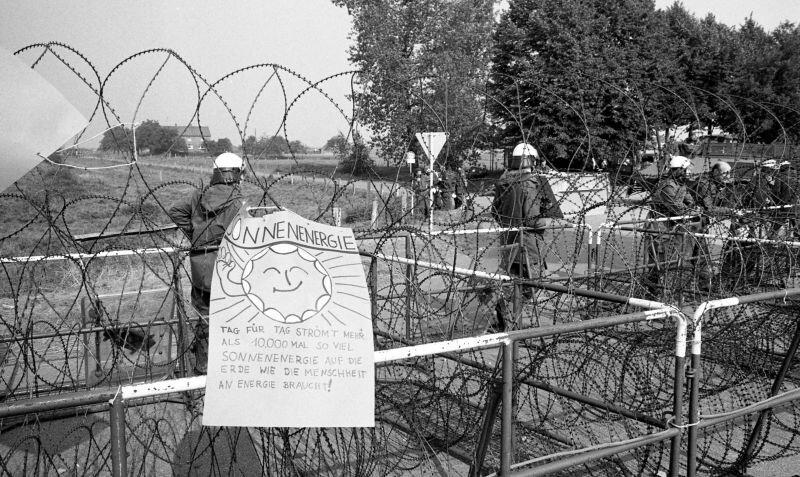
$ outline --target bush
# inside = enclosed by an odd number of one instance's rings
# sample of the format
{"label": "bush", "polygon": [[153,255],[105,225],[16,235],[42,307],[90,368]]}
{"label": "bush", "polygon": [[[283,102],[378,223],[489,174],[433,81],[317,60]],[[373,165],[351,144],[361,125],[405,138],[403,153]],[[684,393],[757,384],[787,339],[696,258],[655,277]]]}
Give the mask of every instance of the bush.
{"label": "bush", "polygon": [[367,173],[373,168],[374,164],[369,154],[369,149],[364,141],[358,133],[353,133],[353,142],[343,144],[337,152],[339,159],[339,164],[343,171],[355,175],[361,175]]}

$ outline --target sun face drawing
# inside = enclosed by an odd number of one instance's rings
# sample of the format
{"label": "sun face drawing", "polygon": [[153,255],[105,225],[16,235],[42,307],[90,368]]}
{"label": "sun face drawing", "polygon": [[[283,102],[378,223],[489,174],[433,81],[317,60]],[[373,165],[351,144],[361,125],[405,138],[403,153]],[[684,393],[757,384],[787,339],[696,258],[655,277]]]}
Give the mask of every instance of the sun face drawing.
{"label": "sun face drawing", "polygon": [[219,250],[214,279],[215,285],[223,293],[212,296],[211,312],[216,315],[222,314],[227,322],[244,318],[248,322],[264,318],[283,324],[293,324],[302,323],[317,317],[330,324],[334,321],[344,324],[351,317],[370,320],[370,305],[361,262],[359,255],[327,250],[305,249],[294,243],[278,242],[264,247],[250,248],[238,246],[241,225],[238,218]]}
{"label": "sun face drawing", "polygon": [[316,257],[293,244],[283,243],[265,248],[249,259],[244,266],[241,279],[242,289],[251,303],[266,316],[275,321],[286,323],[296,323],[305,321],[320,312],[331,299],[332,291],[330,274]]}

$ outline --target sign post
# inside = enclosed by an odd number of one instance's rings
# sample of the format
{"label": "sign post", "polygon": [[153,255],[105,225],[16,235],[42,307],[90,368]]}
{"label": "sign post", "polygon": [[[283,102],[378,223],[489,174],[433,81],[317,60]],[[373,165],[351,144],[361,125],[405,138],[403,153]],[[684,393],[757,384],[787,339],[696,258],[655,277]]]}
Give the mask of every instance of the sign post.
{"label": "sign post", "polygon": [[423,151],[428,158],[430,163],[429,178],[429,233],[433,232],[433,214],[434,198],[433,177],[435,161],[439,154],[447,139],[447,132],[423,132],[421,133],[416,133],[416,137],[421,146]]}

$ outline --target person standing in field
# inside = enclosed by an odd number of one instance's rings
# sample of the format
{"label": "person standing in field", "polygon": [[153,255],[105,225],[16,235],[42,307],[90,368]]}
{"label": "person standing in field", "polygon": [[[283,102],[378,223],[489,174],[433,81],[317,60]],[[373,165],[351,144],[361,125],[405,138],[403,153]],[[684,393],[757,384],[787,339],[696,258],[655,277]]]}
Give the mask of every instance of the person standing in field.
{"label": "person standing in field", "polygon": [[192,348],[195,355],[194,373],[199,374],[206,374],[208,351],[208,319],[212,276],[218,248],[227,228],[237,214],[242,203],[240,183],[244,167],[242,157],[226,151],[215,159],[210,184],[176,203],[169,209],[168,214],[175,224],[183,231],[190,241],[191,293],[191,303],[201,316],[195,330],[195,336]]}

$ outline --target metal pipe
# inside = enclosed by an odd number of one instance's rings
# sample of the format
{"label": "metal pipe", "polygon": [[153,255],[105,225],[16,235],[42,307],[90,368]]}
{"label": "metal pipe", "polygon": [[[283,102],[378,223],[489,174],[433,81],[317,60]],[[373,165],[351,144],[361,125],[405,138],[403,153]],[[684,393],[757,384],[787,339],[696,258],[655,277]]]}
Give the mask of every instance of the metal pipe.
{"label": "metal pipe", "polygon": [[173,279],[172,283],[174,288],[173,295],[174,302],[176,306],[176,312],[178,320],[177,329],[177,361],[180,372],[184,377],[189,375],[186,359],[186,331],[185,327],[188,323],[188,319],[182,298],[182,291],[178,262],[180,259],[180,254],[175,254],[176,266],[173,275]]}
{"label": "metal pipe", "polygon": [[[414,291],[412,283],[415,275],[414,266],[410,264],[406,265],[404,280],[405,284],[405,333],[406,339],[411,339],[411,309],[414,301],[412,295]],[[411,258],[413,254],[412,245],[412,235],[408,233],[404,236],[405,256],[407,258]]]}
{"label": "metal pipe", "polygon": [[[87,328],[81,328],[81,329],[39,334],[27,336],[25,335],[18,335],[4,338],[0,338],[0,343],[10,343],[22,340],[32,340],[63,337],[77,335],[87,335],[93,333],[102,332],[110,328],[107,326],[95,326]],[[179,320],[172,320],[168,321],[160,321],[144,323],[130,322],[116,328],[121,328],[125,329],[132,328],[147,328],[155,326],[160,326],[173,325],[179,323]],[[199,318],[186,319],[187,323],[199,321]]]}
{"label": "metal pipe", "polygon": [[588,463],[608,457],[630,450],[648,445],[654,444],[680,435],[680,429],[669,429],[657,433],[630,440],[624,443],[604,445],[600,448],[581,453],[577,455],[567,457],[558,461],[546,464],[514,473],[514,477],[529,477],[545,475],[565,470],[571,467]]}
{"label": "metal pipe", "polygon": [[704,427],[700,425],[699,406],[699,385],[702,363],[701,355],[702,347],[702,324],[705,313],[714,309],[731,307],[756,302],[800,295],[800,288],[791,288],[772,292],[768,292],[708,301],[700,304],[695,311],[692,320],[694,325],[691,354],[692,371],[690,387],[690,403],[688,441],[687,446],[687,477],[692,477],[696,476],[697,456],[697,433],[699,428]]}
{"label": "metal pipe", "polygon": [[800,387],[777,396],[732,412],[717,415],[707,416],[703,416],[703,419],[695,427],[702,429],[719,425],[736,419],[743,416],[768,409],[771,409],[790,402],[800,399]]}
{"label": "metal pipe", "polygon": [[100,310],[102,305],[101,300],[99,299],[92,302],[92,306],[90,310],[94,311],[93,315],[95,319],[94,323],[96,331],[95,332],[95,377],[98,378],[102,376],[101,353],[101,331],[97,330],[98,328],[102,329],[101,324],[101,314]]}
{"label": "metal pipe", "polygon": [[[749,436],[745,449],[740,457],[734,465],[734,469],[746,470],[748,464],[754,457],[753,453],[765,420],[769,417],[770,411],[768,409],[760,412],[756,422]],[[789,368],[800,343],[800,322],[798,322],[788,351],[782,363],[780,370],[773,383],[770,393],[770,398],[777,395],[783,383]]]}
{"label": "metal pipe", "polygon": [[[658,308],[665,306],[663,303],[601,292],[585,289],[573,288],[561,285],[532,280],[519,280],[520,284],[542,289],[567,293],[587,297],[594,298],[651,309]],[[375,257],[385,260],[400,263],[411,264],[437,270],[447,271],[454,274],[482,278],[499,281],[512,281],[515,279],[509,275],[504,274],[484,272],[452,266],[406,259],[404,257],[392,256],[388,256],[378,252]]]}
{"label": "metal pipe", "polygon": [[[414,346],[374,351],[375,363],[380,363],[428,355],[438,355],[453,351],[468,349],[480,349],[502,345],[507,339],[519,340],[573,332],[663,318],[670,315],[669,309],[659,309],[563,324],[461,339],[440,343],[431,343]],[[101,403],[113,398],[115,391],[101,390],[93,390],[74,393],[38,398],[17,402],[7,403],[0,407],[0,418]],[[206,386],[206,375],[127,386],[122,386],[122,395],[125,400],[202,389]]]}
{"label": "metal pipe", "polygon": [[514,432],[513,421],[513,388],[514,366],[514,348],[517,343],[513,340],[507,340],[502,347],[503,356],[502,365],[503,383],[502,406],[501,435],[501,458],[500,475],[509,477],[513,458],[513,436]]}
{"label": "metal pipe", "polygon": [[493,373],[491,387],[487,393],[487,400],[481,425],[481,429],[475,449],[473,460],[470,464],[468,475],[471,477],[477,477],[481,475],[487,449],[491,440],[498,409],[500,404],[503,392],[503,387],[502,383],[496,381],[496,375]]}
{"label": "metal pipe", "polygon": [[[88,333],[82,333],[83,349],[84,361],[85,381],[84,383],[87,388],[89,387],[90,365],[89,360],[90,360],[89,349],[89,338]],[[88,297],[83,296],[81,299],[80,305],[81,309],[81,324],[82,328],[85,328],[87,324],[87,304]],[[10,342],[8,338],[3,338],[0,342],[5,343]],[[23,339],[25,338],[19,335],[18,339]],[[35,337],[30,339],[36,339]]]}
{"label": "metal pipe", "polygon": [[683,231],[664,231],[660,230],[644,229],[633,227],[626,227],[617,227],[618,230],[638,232],[647,234],[670,235],[682,235],[701,238],[715,239],[728,242],[757,243],[762,244],[769,244],[782,245],[791,248],[796,248],[800,247],[800,242],[794,241],[787,241],[768,239],[741,237],[729,236],[725,236],[695,232]]}
{"label": "metal pipe", "polygon": [[112,475],[115,477],[127,477],[127,458],[126,439],[125,432],[126,428],[125,419],[125,405],[121,395],[119,393],[111,400],[110,419],[111,446],[112,468]]}
{"label": "metal pipe", "polygon": [[[648,425],[662,429],[667,429],[667,424],[663,421],[642,413],[629,410],[625,408],[604,400],[588,396],[543,382],[530,379],[519,379],[519,384],[524,384],[547,392],[565,397],[590,406],[641,422]],[[482,363],[469,359],[461,357],[454,353],[442,353],[440,356],[458,363],[486,372],[493,372],[495,371]],[[402,343],[407,344],[402,338],[382,332],[376,330],[375,335],[383,336]]]}
{"label": "metal pipe", "polygon": [[[682,407],[683,401],[685,377],[684,378],[685,355],[685,345],[681,355],[676,355],[674,371],[675,372],[674,381],[673,412],[673,425],[679,430],[683,423],[683,411]],[[682,432],[673,437],[671,444],[670,456],[669,475],[675,477],[679,476],[681,449],[681,440]]]}
{"label": "metal pipe", "polygon": [[111,390],[107,389],[100,390],[96,389],[91,390],[57,394],[55,395],[16,401],[6,401],[0,408],[0,418],[6,418],[28,414],[32,414],[63,409],[103,403],[108,401],[113,398],[117,389],[116,388]]}
{"label": "metal pipe", "polygon": [[[529,227],[488,227],[490,228],[455,230],[444,230],[434,231],[432,235],[459,235],[482,234],[512,232],[526,230],[534,230]],[[554,225],[546,227],[536,228],[536,230],[558,230],[567,228],[571,228],[575,229],[580,228],[589,228],[591,231],[591,226],[588,224],[577,224],[569,222],[562,222],[558,225]]]}
{"label": "metal pipe", "polygon": [[117,237],[136,235],[148,234],[179,229],[177,225],[164,225],[162,226],[156,226],[150,229],[145,229],[125,230],[102,233],[93,233],[73,235],[73,240],[77,242],[92,240],[96,240]]}
{"label": "metal pipe", "polygon": [[371,315],[373,320],[377,316],[378,312],[377,297],[377,258],[373,256],[370,261],[369,274],[369,285],[371,308]]}

